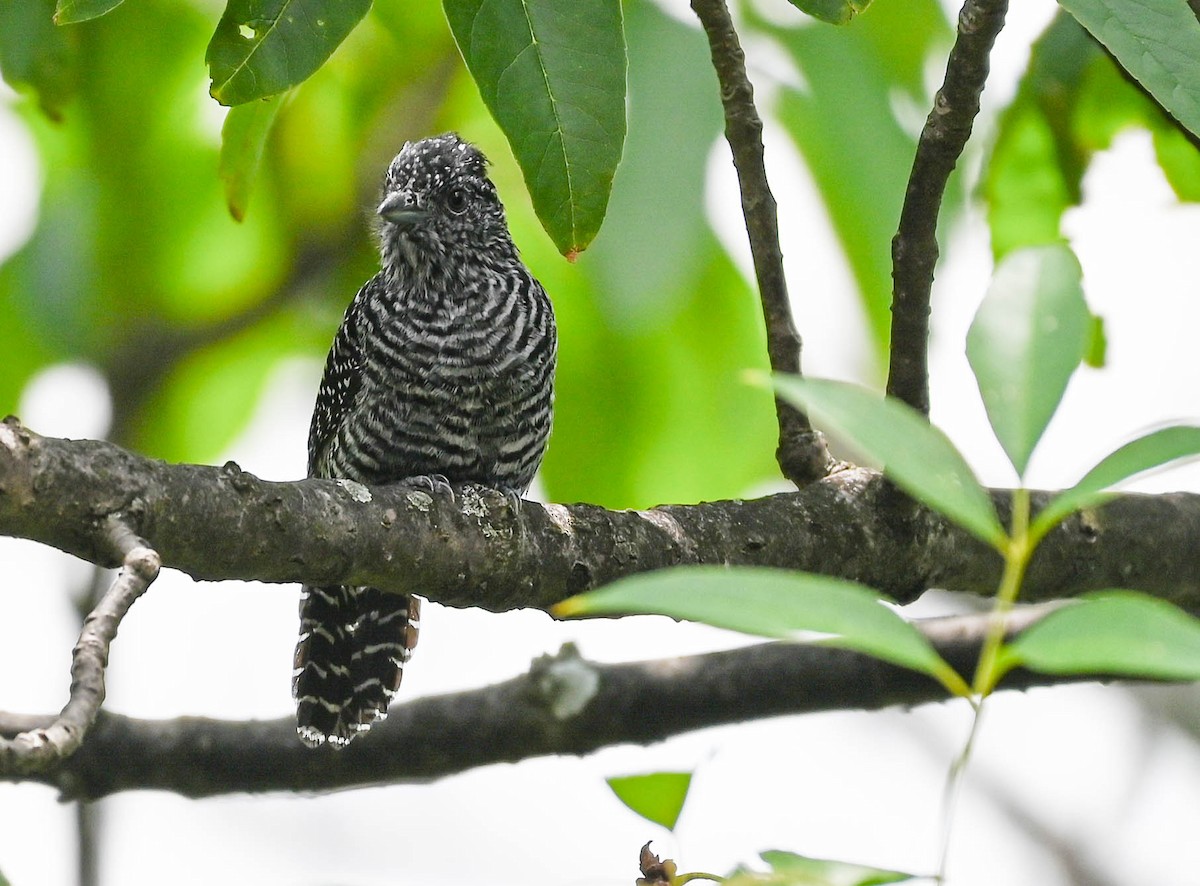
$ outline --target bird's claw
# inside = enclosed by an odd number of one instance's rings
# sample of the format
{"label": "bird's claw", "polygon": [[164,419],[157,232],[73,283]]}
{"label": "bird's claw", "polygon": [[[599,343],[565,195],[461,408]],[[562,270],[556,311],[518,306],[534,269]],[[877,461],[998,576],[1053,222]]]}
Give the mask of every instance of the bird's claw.
{"label": "bird's claw", "polygon": [[411,476],[405,479],[402,484],[412,488],[428,492],[436,496],[448,497],[453,504],[456,500],[454,490],[446,476],[441,474]]}
{"label": "bird's claw", "polygon": [[521,495],[516,490],[509,488],[502,488],[500,491],[504,494],[510,511],[514,516],[520,513],[522,501]]}

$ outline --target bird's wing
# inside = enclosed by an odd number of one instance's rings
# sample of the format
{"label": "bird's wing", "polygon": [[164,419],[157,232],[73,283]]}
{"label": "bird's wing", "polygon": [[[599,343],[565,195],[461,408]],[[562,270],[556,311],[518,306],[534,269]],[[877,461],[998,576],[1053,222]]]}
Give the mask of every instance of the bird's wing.
{"label": "bird's wing", "polygon": [[308,476],[322,476],[321,464],[328,448],[351,407],[362,385],[363,357],[359,327],[364,306],[372,286],[376,285],[377,278],[372,278],[359,291],[349,305],[331,346],[311,419],[308,440]]}

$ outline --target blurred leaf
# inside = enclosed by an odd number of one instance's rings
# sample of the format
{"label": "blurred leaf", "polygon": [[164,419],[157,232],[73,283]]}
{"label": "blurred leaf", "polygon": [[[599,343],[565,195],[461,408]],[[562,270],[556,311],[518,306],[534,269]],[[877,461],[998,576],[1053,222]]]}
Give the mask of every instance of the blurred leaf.
{"label": "blurred leaf", "polygon": [[1098,315],[1091,315],[1089,321],[1088,341],[1084,357],[1084,361],[1088,367],[1099,369],[1106,365],[1107,355],[1107,337],[1104,318]]}
{"label": "blurred leaf", "polygon": [[626,54],[619,0],[492,0],[443,0],[452,32],[485,102],[503,130],[522,169],[536,212],[558,249],[569,258],[587,248],[602,224],[625,135]]}
{"label": "blurred leaf", "polygon": [[1169,113],[1195,134],[1200,134],[1200,23],[1189,5],[1179,0],[1139,0],[1135,4],[1124,0],[1060,0],[1060,4],[1109,49],[1125,69],[1138,80]]}
{"label": "blurred leaf", "polygon": [[1006,256],[997,267],[987,293],[967,334],[967,352],[993,429],[1018,474],[1023,477],[1031,455],[1060,403],[1070,378],[1086,354],[1092,320],[1084,300],[1079,262],[1066,244],[1024,248]]}
{"label": "blurred leaf", "polygon": [[244,428],[256,410],[265,383],[282,358],[298,353],[308,339],[319,338],[327,343],[329,332],[312,329],[300,313],[282,312],[238,335],[181,356],[145,407],[130,442],[138,451],[171,461],[212,462]]}
{"label": "blurred leaf", "polygon": [[284,95],[238,105],[228,112],[222,130],[222,140],[218,172],[224,182],[226,199],[232,217],[239,222],[243,220],[254,180],[258,172],[266,142],[278,112],[285,100]]}
{"label": "blurred leaf", "polygon": [[878,886],[915,879],[916,875],[874,868],[838,861],[811,858],[784,851],[772,850],[761,853],[761,857],[773,870],[767,874],[744,870],[737,871],[725,880],[725,886]]}
{"label": "blurred leaf", "polygon": [[1033,46],[1028,67],[1020,83],[1017,96],[1001,115],[996,140],[986,166],[981,186],[987,201],[993,251],[997,259],[1018,247],[1059,242],[1061,215],[1067,207],[1079,202],[1082,175],[1091,153],[1079,143],[1071,125],[1086,72],[1093,63],[1107,62],[1102,50],[1073,18],[1060,12]]}
{"label": "blurred leaf", "polygon": [[56,28],[53,21],[54,0],[4,0],[0,5],[0,69],[6,82],[17,90],[27,86],[36,93],[41,110],[52,120],[61,120],[63,106],[75,95],[78,79],[77,58],[78,36],[69,29]]}
{"label": "blurred leaf", "polygon": [[670,830],[674,829],[687,797],[693,774],[689,772],[660,772],[652,774],[606,778],[607,783],[616,795],[626,806],[639,815]]}
{"label": "blurred leaf", "polygon": [[[885,366],[889,340],[892,285],[890,244],[896,229],[916,146],[916,131],[932,100],[925,83],[932,54],[944,65],[944,54],[954,35],[943,6],[935,0],[908,0],[904,2],[876,3],[849,28],[784,27],[763,19],[755,10],[755,4],[743,4],[747,39],[756,33],[768,35],[783,47],[797,68],[800,85],[782,83],[775,114],[801,153],[814,179],[851,268],[870,327],[878,366]],[[941,230],[949,229],[962,203],[962,186],[957,175],[950,179],[940,223]],[[804,258],[805,242],[788,245],[788,256]],[[899,111],[909,111],[913,119],[900,122]]]}
{"label": "blurred leaf", "polygon": [[[49,342],[38,324],[32,322],[14,298],[0,298],[0,350],[3,354],[3,370],[0,374],[0,417],[16,413],[24,386],[37,372],[68,352],[54,347],[53,337]],[[0,269],[0,293],[5,293],[12,288],[15,266],[11,261]]]}
{"label": "blurred leaf", "polygon": [[125,0],[58,0],[53,20],[60,25],[82,22],[97,18],[111,11],[121,4]]}
{"label": "blurred leaf", "polygon": [[371,0],[229,0],[205,55],[212,81],[210,93],[219,103],[231,106],[270,96],[303,82],[321,66],[359,22],[370,8]]}
{"label": "blurred leaf", "polygon": [[988,493],[980,485],[966,462],[945,434],[906,404],[848,383],[777,375],[772,380],[778,394],[809,414],[816,425],[843,438],[854,449],[879,464],[890,479],[912,497],[939,512],[1000,551],[1007,541]]}
{"label": "blurred leaf", "polygon": [[744,567],[689,566],[672,568],[622,579],[598,590],[566,599],[551,608],[556,617],[626,614],[659,614],[767,637],[795,639],[806,631],[834,635],[820,640],[822,644],[857,651],[891,663],[930,675],[955,691],[967,691],[963,683],[918,630],[882,602],[887,597],[857,583],[821,575],[775,569]]}
{"label": "blurred leaf", "polygon": [[848,23],[871,4],[872,0],[788,0],[795,6],[802,11],[817,19],[828,23],[840,25]]}
{"label": "blurred leaf", "polygon": [[[398,81],[404,84],[406,92],[423,75],[431,73],[430,69],[447,68],[446,62],[452,58],[456,68],[461,59],[448,28],[445,14],[440,5],[432,2],[415,4],[409,0],[374,0],[370,16],[377,20],[394,41],[393,50],[387,62],[389,70],[400,66]],[[403,51],[396,54],[396,47]]]}
{"label": "blurred leaf", "polygon": [[1034,45],[1016,98],[1001,115],[996,140],[986,165],[981,186],[987,202],[994,254],[998,259],[1017,248],[1061,241],[1060,222],[1065,209],[1081,202],[1081,180],[1095,152],[1107,148],[1118,133],[1136,125],[1152,132],[1157,156],[1166,177],[1181,199],[1200,199],[1200,155],[1194,138],[1128,78],[1102,48],[1073,17],[1061,11]]}
{"label": "blurred leaf", "polygon": [[1180,200],[1195,202],[1200,201],[1200,152],[1195,141],[1196,137],[1173,125],[1164,125],[1154,129],[1153,140],[1157,160],[1174,192]]}
{"label": "blurred leaf", "polygon": [[998,661],[1002,674],[1016,665],[1051,674],[1102,674],[1170,680],[1200,680],[1200,621],[1167,602],[1133,591],[1111,590],[1088,595],[1051,613],[1025,630],[1013,641],[1002,647]]}
{"label": "blurred leaf", "polygon": [[1172,461],[1200,456],[1200,427],[1184,426],[1173,426],[1160,429],[1127,443],[1100,461],[1074,486],[1062,492],[1037,514],[1031,527],[1035,537],[1039,537],[1071,513],[1106,500],[1112,495],[1105,490],[1140,473],[1163,466]]}

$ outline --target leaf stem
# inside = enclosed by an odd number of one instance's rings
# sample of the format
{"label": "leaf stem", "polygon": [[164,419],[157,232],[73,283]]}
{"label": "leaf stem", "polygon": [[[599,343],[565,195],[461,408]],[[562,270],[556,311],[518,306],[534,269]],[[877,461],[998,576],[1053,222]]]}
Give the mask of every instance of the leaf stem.
{"label": "leaf stem", "polygon": [[942,830],[939,866],[935,881],[940,884],[945,882],[953,824],[957,802],[968,764],[972,754],[975,741],[980,731],[983,711],[983,701],[981,698],[974,706],[969,734],[961,752],[952,764],[946,780],[943,796]]}
{"label": "leaf stem", "polygon": [[962,751],[952,765],[948,774],[943,803],[943,830],[940,862],[936,881],[944,884],[956,802],[981,724],[986,700],[1004,671],[997,666],[1000,651],[1006,632],[1006,616],[1015,605],[1027,567],[1036,543],[1030,529],[1031,496],[1028,489],[1018,488],[1012,491],[1012,515],[1010,532],[1003,549],[1004,568],[978,661],[972,687],[976,697],[973,701],[974,710],[970,732]]}
{"label": "leaf stem", "polygon": [[994,688],[999,676],[997,665],[998,654],[1005,635],[1005,625],[1004,616],[1011,611],[1016,601],[1034,546],[1033,538],[1030,532],[1030,493],[1026,488],[1017,488],[1012,493],[1012,525],[1009,539],[1004,552],[1005,565],[992,613],[992,622],[983,644],[973,683],[974,691],[981,696],[987,696]]}
{"label": "leaf stem", "polygon": [[672,886],[681,886],[693,880],[708,880],[716,882],[724,882],[725,878],[714,874],[702,872],[694,872],[690,873],[682,874],[672,878]]}

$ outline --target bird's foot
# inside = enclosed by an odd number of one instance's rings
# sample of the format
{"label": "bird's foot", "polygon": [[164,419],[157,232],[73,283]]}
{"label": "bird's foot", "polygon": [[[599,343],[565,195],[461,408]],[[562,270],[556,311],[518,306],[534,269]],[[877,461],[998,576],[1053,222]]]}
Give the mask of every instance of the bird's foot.
{"label": "bird's foot", "polygon": [[521,494],[517,490],[506,487],[502,487],[498,490],[503,493],[507,502],[510,512],[515,516],[519,515],[521,510],[522,500]]}
{"label": "bird's foot", "polygon": [[447,477],[441,474],[411,476],[400,481],[400,485],[413,489],[424,491],[436,496],[448,497],[451,502],[456,502],[455,493]]}

